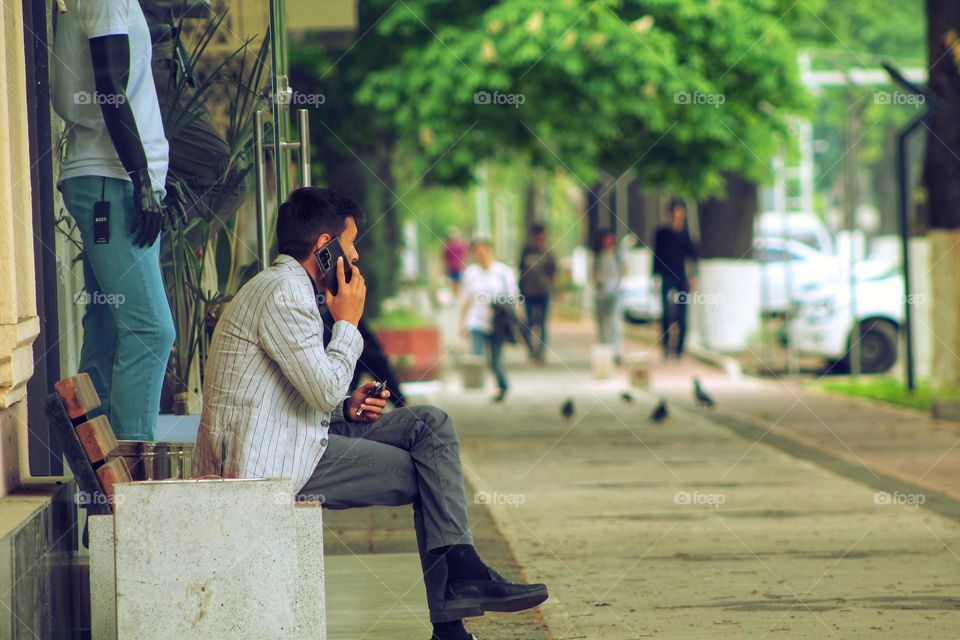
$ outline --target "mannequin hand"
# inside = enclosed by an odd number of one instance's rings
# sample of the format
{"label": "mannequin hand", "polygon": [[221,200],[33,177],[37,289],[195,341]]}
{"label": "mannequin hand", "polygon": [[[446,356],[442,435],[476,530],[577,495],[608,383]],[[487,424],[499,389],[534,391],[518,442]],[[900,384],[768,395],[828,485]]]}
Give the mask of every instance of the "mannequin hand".
{"label": "mannequin hand", "polygon": [[163,201],[164,219],[164,230],[173,230],[186,225],[187,221],[187,215],[186,208],[187,198],[179,180],[168,176],[166,187],[166,195]]}
{"label": "mannequin hand", "polygon": [[140,247],[150,246],[155,242],[160,233],[163,213],[161,204],[153,189],[147,168],[143,168],[131,173],[134,190],[133,198],[136,217],[133,230],[135,244]]}

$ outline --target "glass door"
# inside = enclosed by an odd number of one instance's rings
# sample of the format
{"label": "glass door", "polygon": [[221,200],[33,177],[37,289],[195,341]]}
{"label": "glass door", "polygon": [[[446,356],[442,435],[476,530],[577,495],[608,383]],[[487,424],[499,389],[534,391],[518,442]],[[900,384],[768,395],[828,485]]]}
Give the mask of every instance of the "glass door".
{"label": "glass door", "polygon": [[[255,115],[254,141],[256,149],[255,176],[258,255],[261,270],[269,265],[272,258],[272,231],[275,226],[275,213],[292,188],[310,185],[310,163],[308,110],[302,108],[291,114],[294,91],[289,84],[287,72],[287,38],[284,0],[269,0],[269,44],[271,51],[270,85],[271,89],[270,109],[259,110]],[[292,137],[291,122],[296,119],[296,139]],[[297,173],[292,175],[291,162],[295,158],[297,162]]]}

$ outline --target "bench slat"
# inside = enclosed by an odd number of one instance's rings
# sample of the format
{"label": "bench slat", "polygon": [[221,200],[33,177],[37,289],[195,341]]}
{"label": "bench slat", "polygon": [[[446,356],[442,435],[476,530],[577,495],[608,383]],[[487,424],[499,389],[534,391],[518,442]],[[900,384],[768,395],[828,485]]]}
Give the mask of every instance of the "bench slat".
{"label": "bench slat", "polygon": [[104,492],[112,503],[114,492],[114,485],[127,482],[131,482],[131,477],[124,458],[117,457],[110,460],[96,470],[97,477]]}
{"label": "bench slat", "polygon": [[82,373],[61,380],[53,384],[62,401],[68,415],[72,420],[78,418],[101,406],[101,402],[97,394],[91,379],[87,373]]}
{"label": "bench slat", "polygon": [[76,430],[77,436],[90,462],[95,463],[104,459],[117,448],[118,442],[106,416],[100,415],[77,426]]}

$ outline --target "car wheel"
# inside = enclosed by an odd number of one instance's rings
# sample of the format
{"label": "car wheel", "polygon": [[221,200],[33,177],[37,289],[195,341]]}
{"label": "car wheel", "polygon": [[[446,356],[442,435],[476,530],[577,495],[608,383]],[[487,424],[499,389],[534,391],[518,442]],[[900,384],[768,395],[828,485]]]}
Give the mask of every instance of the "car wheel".
{"label": "car wheel", "polygon": [[861,373],[881,373],[889,370],[897,362],[899,335],[898,328],[887,320],[868,320],[861,323],[859,345],[861,368]]}

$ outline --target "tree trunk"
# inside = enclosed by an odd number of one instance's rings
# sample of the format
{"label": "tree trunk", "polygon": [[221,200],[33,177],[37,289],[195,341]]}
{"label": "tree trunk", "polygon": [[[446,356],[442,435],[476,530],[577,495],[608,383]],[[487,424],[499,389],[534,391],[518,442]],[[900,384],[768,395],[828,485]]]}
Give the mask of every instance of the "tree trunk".
{"label": "tree trunk", "polygon": [[713,258],[742,259],[748,258],[753,240],[753,226],[758,207],[758,190],[756,184],[733,174],[727,174],[726,179],[726,197],[719,199],[712,199],[699,203],[700,249],[701,257],[708,259]]}
{"label": "tree trunk", "polygon": [[933,308],[932,332],[938,345],[933,351],[932,386],[939,390],[960,388],[960,364],[956,356],[960,349],[960,287],[955,270],[960,264],[960,145],[960,4],[955,0],[927,0],[928,50],[930,65],[929,89],[943,102],[938,112],[929,122],[923,181],[927,193]]}
{"label": "tree trunk", "polygon": [[934,229],[960,229],[960,145],[960,3],[955,0],[927,0],[928,36],[928,50],[930,65],[929,90],[940,98],[942,104],[936,115],[930,120],[924,169],[924,180],[929,206],[929,228]]}

